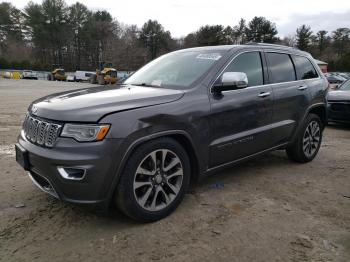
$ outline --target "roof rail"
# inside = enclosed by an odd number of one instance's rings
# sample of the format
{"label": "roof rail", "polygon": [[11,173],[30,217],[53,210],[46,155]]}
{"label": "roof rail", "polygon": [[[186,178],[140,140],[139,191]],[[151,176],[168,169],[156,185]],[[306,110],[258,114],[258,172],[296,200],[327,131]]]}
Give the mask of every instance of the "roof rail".
{"label": "roof rail", "polygon": [[275,47],[279,47],[288,48],[300,50],[298,49],[297,48],[283,45],[275,44],[265,43],[253,42],[249,42],[244,44],[245,45],[257,45],[266,46]]}

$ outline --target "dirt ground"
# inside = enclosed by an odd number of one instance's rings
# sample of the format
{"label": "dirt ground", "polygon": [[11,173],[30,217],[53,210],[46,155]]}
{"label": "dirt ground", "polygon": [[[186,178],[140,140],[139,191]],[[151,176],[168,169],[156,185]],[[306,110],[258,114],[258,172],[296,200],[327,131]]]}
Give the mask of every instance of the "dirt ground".
{"label": "dirt ground", "polygon": [[49,93],[89,86],[88,84],[22,80],[18,81],[0,79],[0,261],[215,261],[350,261],[350,127],[333,125],[326,128],[322,148],[314,161],[303,165],[290,162],[283,151],[274,152],[254,160],[229,169],[205,179],[191,189],[178,209],[166,219],[150,224],[137,224],[116,211],[103,215],[72,205],[63,203],[47,195],[34,186],[26,174],[15,161],[13,145],[21,128],[21,122],[28,106],[31,101]]}

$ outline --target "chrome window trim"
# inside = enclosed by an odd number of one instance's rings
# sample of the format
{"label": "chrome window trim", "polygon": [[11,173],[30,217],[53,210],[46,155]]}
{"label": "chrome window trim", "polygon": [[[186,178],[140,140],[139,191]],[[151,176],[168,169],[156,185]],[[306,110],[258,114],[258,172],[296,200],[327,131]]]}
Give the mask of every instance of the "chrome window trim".
{"label": "chrome window trim", "polygon": [[[293,52],[288,52],[272,51],[264,51],[262,52],[269,53],[279,53],[291,55],[300,56],[305,58],[309,60],[314,67],[314,68],[317,72],[318,73],[318,77],[317,78],[313,78],[301,80],[294,80],[297,81],[305,81],[310,80],[321,79],[322,77],[320,76],[320,72],[317,68],[319,67],[315,67],[315,65],[313,61],[311,61],[306,55],[291,53]],[[279,82],[282,83],[286,83],[284,82]],[[292,82],[294,81],[290,81],[288,82]],[[293,61],[292,61],[293,63],[295,62]],[[278,84],[280,83],[275,83]]]}
{"label": "chrome window trim", "polygon": [[[211,84],[210,89],[210,94],[214,94],[212,90],[214,83],[216,82],[226,69],[233,61],[236,58],[240,55],[246,53],[252,52],[271,53],[278,53],[291,55],[295,55],[307,58],[312,64],[315,67],[314,63],[308,59],[308,57],[304,55],[299,54],[295,54],[291,52],[279,51],[278,50],[274,51],[268,51],[264,50],[252,49],[253,50],[249,50],[241,52],[234,56],[226,65],[220,72],[213,83]],[[307,81],[311,80],[322,79],[321,75],[320,77],[320,72],[316,68],[314,69],[318,72],[318,76],[317,78],[313,78],[302,80],[303,79],[298,80],[283,82],[268,84],[261,85],[248,87],[243,89],[232,90],[222,91],[222,93],[229,93],[247,89],[266,87],[277,85],[286,84],[295,82],[296,83],[302,81]]]}
{"label": "chrome window trim", "polygon": [[[292,54],[291,53],[283,52],[268,51],[264,53],[267,53],[265,54],[272,53],[286,55],[290,56],[289,57],[289,59],[292,64],[294,71],[295,80],[291,81],[288,81],[275,83],[272,84],[290,83],[288,82],[298,81],[296,66],[292,58]],[[268,59],[266,59],[267,61],[268,73],[270,70],[268,62]],[[272,74],[272,71],[271,72]]]}
{"label": "chrome window trim", "polygon": [[255,86],[253,86],[241,89],[234,90],[222,91],[222,93],[226,93],[231,92],[243,90],[250,89],[265,87],[273,86],[277,85],[286,84],[293,83],[297,83],[302,81],[306,81],[304,80],[294,80],[296,81],[292,81],[277,83],[270,84]]}
{"label": "chrome window trim", "polygon": [[315,64],[306,56],[305,56],[298,54],[291,54],[291,55],[303,57],[305,58],[310,62],[314,69],[317,73],[318,77],[314,78],[311,78],[305,79],[302,81],[311,80],[320,79],[321,77],[320,78],[320,73],[318,69],[316,69],[320,67],[316,64],[317,67],[315,67]]}

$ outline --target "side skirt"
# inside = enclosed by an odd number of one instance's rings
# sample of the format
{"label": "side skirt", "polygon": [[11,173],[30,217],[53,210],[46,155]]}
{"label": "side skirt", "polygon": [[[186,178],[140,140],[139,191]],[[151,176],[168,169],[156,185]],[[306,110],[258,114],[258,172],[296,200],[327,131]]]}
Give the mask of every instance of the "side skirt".
{"label": "side skirt", "polygon": [[282,144],[253,154],[236,160],[226,163],[207,169],[207,171],[199,178],[205,177],[226,168],[231,167],[238,164],[249,160],[259,156],[267,153],[273,151],[280,149],[284,149],[289,143],[289,142]]}

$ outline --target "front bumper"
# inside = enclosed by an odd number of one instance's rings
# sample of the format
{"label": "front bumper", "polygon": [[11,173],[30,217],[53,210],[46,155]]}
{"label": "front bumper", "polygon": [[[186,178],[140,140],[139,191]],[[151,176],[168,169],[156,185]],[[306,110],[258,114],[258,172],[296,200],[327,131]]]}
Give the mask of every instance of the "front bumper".
{"label": "front bumper", "polygon": [[56,198],[59,198],[57,193],[49,180],[44,177],[32,172],[28,172],[28,174],[33,183],[44,192],[49,194]]}
{"label": "front bumper", "polygon": [[[28,141],[22,133],[18,139],[18,144],[25,149],[28,153],[29,168],[28,172],[30,177],[38,187],[47,193],[64,201],[81,204],[91,204],[99,206],[107,206],[109,203],[110,194],[113,189],[112,186],[116,177],[117,169],[119,166],[121,152],[119,151],[122,139],[105,139],[99,142],[85,143],[81,143],[69,138],[58,138],[54,148],[45,148],[34,144]],[[68,179],[61,174],[59,170],[60,167],[75,168],[79,168],[85,170],[84,177],[78,180]]]}

